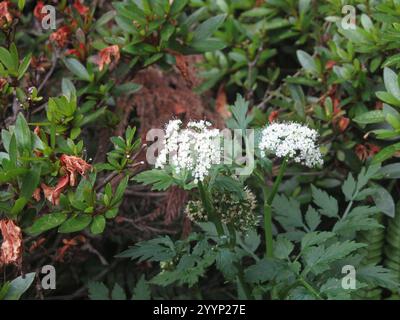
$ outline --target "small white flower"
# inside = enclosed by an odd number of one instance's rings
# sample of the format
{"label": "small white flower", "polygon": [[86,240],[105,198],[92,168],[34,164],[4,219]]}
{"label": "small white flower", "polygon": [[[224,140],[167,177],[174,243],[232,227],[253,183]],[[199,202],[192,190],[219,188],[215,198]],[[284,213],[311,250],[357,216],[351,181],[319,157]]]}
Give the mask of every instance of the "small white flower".
{"label": "small white flower", "polygon": [[287,157],[298,163],[302,164],[308,167],[318,166],[323,164],[322,156],[317,143],[318,135],[317,131],[301,124],[292,122],[290,123],[274,123],[268,126],[262,131],[262,136],[259,146],[262,157],[267,153],[271,153],[278,157]]}
{"label": "small white flower", "polygon": [[171,120],[166,126],[165,135],[163,143],[164,147],[160,152],[155,164],[156,168],[164,168],[169,163],[177,175],[186,169],[194,177],[194,182],[203,181],[208,174],[213,164],[219,164],[221,155],[219,135],[219,130],[211,128],[211,123],[203,120],[197,121],[192,121],[187,124],[186,128],[181,128],[182,124],[181,120]]}

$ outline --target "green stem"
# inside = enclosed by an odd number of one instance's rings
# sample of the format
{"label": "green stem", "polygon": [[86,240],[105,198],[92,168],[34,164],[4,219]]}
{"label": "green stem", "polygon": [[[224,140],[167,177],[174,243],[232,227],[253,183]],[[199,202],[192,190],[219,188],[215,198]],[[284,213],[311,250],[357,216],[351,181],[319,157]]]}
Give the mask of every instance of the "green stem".
{"label": "green stem", "polygon": [[219,219],[215,214],[214,209],[212,203],[211,195],[209,193],[203,185],[202,182],[198,182],[198,187],[201,199],[202,202],[210,220],[213,222],[216,228],[219,237],[223,236],[224,234],[224,230],[220,220]]}
{"label": "green stem", "polygon": [[273,257],[273,245],[272,224],[272,214],[271,207],[266,201],[264,204],[264,231],[265,235],[266,251],[266,257]]}
{"label": "green stem", "polygon": [[284,173],[285,173],[288,162],[286,157],[282,163],[277,177],[273,185],[272,190],[268,198],[267,202],[270,206],[271,205],[275,196],[277,192],[281,182],[283,178]]}
{"label": "green stem", "polygon": [[[225,235],[225,233],[221,222],[218,216],[216,216],[212,203],[212,199],[211,195],[201,182],[199,182],[198,187],[201,199],[201,200],[208,215],[210,220],[214,223],[219,237]],[[237,266],[238,270],[238,274],[237,278],[240,285],[247,299],[252,299],[250,290],[247,284],[244,279],[243,274],[243,270],[240,264],[238,262]],[[234,249],[236,245],[236,233],[233,225],[228,225],[228,229],[230,233],[230,245],[231,249]]]}
{"label": "green stem", "polygon": [[245,281],[243,275],[243,271],[241,267],[239,265],[238,267],[239,269],[237,278],[240,286],[243,291],[244,295],[245,295],[247,300],[251,300],[252,299],[251,292],[249,287]]}
{"label": "green stem", "polygon": [[351,200],[346,208],[346,209],[341,219],[345,219],[350,211],[353,205],[353,200]]}
{"label": "green stem", "polygon": [[236,244],[236,232],[234,226],[231,224],[229,224],[227,225],[230,236],[230,246],[231,248],[235,248]]}
{"label": "green stem", "polygon": [[[251,291],[248,285],[245,281],[243,275],[243,269],[240,263],[240,262],[235,264],[238,270],[238,274],[237,279],[240,286],[243,291],[244,295],[245,295],[247,300],[248,300],[252,299],[251,292]],[[234,252],[237,243],[236,232],[235,228],[234,228],[233,224],[229,224],[227,225],[230,236],[230,247]],[[239,294],[238,292],[238,296],[239,298]]]}
{"label": "green stem", "polygon": [[285,157],[282,163],[277,177],[273,185],[271,192],[269,194],[266,187],[263,187],[264,195],[264,227],[266,247],[266,257],[273,257],[273,246],[272,223],[272,210],[271,206],[275,196],[277,194],[279,186],[282,181],[284,173],[286,169],[288,161]]}
{"label": "green stem", "polygon": [[298,277],[300,278],[298,279],[301,284],[312,294],[319,300],[323,300],[323,299],[319,293],[302,277]]}

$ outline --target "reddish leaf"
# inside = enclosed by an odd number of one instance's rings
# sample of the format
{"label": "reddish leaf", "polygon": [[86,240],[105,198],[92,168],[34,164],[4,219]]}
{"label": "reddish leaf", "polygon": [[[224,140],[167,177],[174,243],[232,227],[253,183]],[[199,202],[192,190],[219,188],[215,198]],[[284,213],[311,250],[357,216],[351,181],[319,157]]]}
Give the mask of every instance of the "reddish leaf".
{"label": "reddish leaf", "polygon": [[69,178],[67,174],[66,176],[59,178],[58,182],[56,186],[57,187],[50,187],[43,183],[42,182],[41,187],[44,193],[45,198],[49,201],[54,205],[59,205],[60,200],[60,196],[61,194],[67,186],[69,181]]}
{"label": "reddish leaf", "polygon": [[69,176],[69,182],[71,186],[75,186],[77,182],[76,175],[78,172],[81,176],[85,175],[87,171],[91,170],[92,166],[87,163],[87,162],[80,158],[75,156],[69,156],[65,154],[63,154],[60,158],[60,160],[62,164],[68,172]]}
{"label": "reddish leaf", "polygon": [[95,59],[95,63],[99,66],[99,70],[102,71],[105,65],[109,65],[112,61],[112,57],[114,60],[114,64],[115,64],[119,61],[120,57],[120,53],[118,45],[114,45],[105,48],[101,50]]}
{"label": "reddish leaf", "polygon": [[50,35],[49,40],[55,43],[60,47],[62,48],[63,47],[67,44],[69,36],[71,32],[69,27],[67,26],[63,26],[56,31],[54,32]]}
{"label": "reddish leaf", "polygon": [[268,118],[269,122],[270,123],[274,122],[278,117],[279,115],[279,111],[272,111],[269,116]]}
{"label": "reddish leaf", "polygon": [[22,233],[20,228],[11,220],[0,220],[0,229],[3,238],[3,242],[1,246],[0,259],[0,265],[6,265],[10,264],[21,265],[22,259]]}
{"label": "reddish leaf", "polygon": [[89,8],[87,6],[83,5],[81,1],[79,0],[75,0],[73,4],[73,6],[78,12],[81,16],[84,16],[89,12]]}
{"label": "reddish leaf", "polygon": [[218,90],[216,101],[216,111],[220,114],[222,118],[226,119],[231,117],[231,114],[228,109],[227,98],[224,86],[224,84],[221,84]]}

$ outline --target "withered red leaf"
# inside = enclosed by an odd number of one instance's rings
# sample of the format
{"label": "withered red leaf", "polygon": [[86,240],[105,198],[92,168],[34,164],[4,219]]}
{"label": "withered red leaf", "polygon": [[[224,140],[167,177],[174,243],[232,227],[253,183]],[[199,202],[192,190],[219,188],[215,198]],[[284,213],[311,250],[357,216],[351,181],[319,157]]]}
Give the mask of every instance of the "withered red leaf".
{"label": "withered red leaf", "polygon": [[8,265],[10,264],[21,265],[22,259],[22,232],[20,228],[11,220],[0,220],[0,229],[3,239],[1,247],[0,258],[0,265]]}

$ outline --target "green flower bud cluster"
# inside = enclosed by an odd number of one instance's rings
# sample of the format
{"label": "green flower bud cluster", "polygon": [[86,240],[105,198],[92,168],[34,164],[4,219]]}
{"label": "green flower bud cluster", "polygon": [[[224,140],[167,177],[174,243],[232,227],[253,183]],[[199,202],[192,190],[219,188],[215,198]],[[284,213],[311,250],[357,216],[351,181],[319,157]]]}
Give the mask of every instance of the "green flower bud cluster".
{"label": "green flower bud cluster", "polygon": [[[241,232],[246,232],[257,226],[259,219],[255,211],[256,205],[256,199],[254,194],[246,188],[244,190],[243,198],[239,199],[232,193],[225,193],[217,192],[213,194],[213,199],[212,201],[216,216],[221,220],[221,222],[227,225],[231,224],[237,230]],[[191,221],[198,222],[207,222],[209,218],[203,205],[200,200],[193,200],[188,202],[185,211],[185,213]]]}

